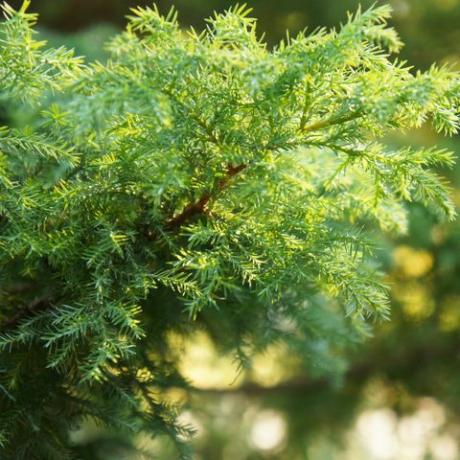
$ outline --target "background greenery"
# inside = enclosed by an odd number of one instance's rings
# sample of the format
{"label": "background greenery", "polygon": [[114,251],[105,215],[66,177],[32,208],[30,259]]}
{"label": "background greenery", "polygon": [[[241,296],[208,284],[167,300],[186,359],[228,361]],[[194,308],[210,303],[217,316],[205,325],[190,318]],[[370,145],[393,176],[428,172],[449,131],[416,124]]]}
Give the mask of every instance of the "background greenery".
{"label": "background greenery", "polygon": [[[380,241],[382,264],[389,270],[393,301],[391,321],[377,326],[375,335],[350,358],[350,368],[342,382],[319,381],[302,373],[283,348],[274,348],[258,358],[252,371],[237,375],[232,356],[222,356],[213,349],[207,337],[198,335],[192,343],[182,343],[184,371],[199,389],[189,400],[179,392],[171,394],[171,399],[185,402],[188,408],[181,416],[194,424],[198,431],[195,440],[197,458],[206,460],[299,459],[325,460],[330,459],[421,459],[451,460],[460,458],[460,222],[440,225],[420,207],[414,206],[411,212],[411,228],[408,236],[398,241]],[[418,68],[427,68],[433,61],[460,66],[460,0],[393,0],[394,24],[406,45],[401,56]],[[34,0],[33,9],[39,12],[44,33],[52,43],[66,43],[92,59],[103,59],[102,42],[121,27],[130,6],[149,2],[125,0]],[[333,26],[344,20],[347,11],[374,3],[366,0],[248,0],[269,42],[274,43],[285,35],[286,29],[295,32],[305,27]],[[222,0],[175,0],[182,23],[202,28],[203,18],[234,3]],[[460,153],[460,140],[439,140],[430,130],[406,133],[414,144],[439,144]],[[87,444],[101,435],[97,428],[89,426],[72,434],[76,443]],[[120,450],[112,451],[109,442],[102,450],[94,453],[92,458],[126,458]],[[454,199],[460,205],[460,165],[448,176],[454,186]],[[147,447],[161,459],[175,458],[161,441]],[[163,12],[174,2],[163,0],[157,2]]]}

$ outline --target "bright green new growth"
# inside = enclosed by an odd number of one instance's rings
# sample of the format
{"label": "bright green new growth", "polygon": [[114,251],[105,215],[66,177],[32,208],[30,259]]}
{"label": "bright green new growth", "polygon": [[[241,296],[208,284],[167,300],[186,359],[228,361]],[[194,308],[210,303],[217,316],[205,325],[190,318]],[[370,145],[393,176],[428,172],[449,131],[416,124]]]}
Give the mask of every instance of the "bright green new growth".
{"label": "bright green new growth", "polygon": [[32,36],[35,16],[26,12],[27,2],[18,13],[5,5],[6,20],[0,25],[0,88],[5,105],[28,104],[34,112],[31,125],[3,128],[0,139],[1,228],[0,391],[0,457],[20,459],[71,459],[76,451],[69,441],[68,432],[86,418],[93,418],[133,439],[138,432],[170,434],[186,457],[183,439],[187,430],[175,424],[175,410],[164,403],[163,393],[171,387],[187,387],[176,366],[178,352],[171,344],[171,333],[187,335],[198,329],[207,331],[222,350],[236,353],[242,365],[250,365],[250,355],[276,341],[285,340],[315,374],[344,368],[340,350],[366,335],[368,319],[388,316],[387,294],[372,259],[372,246],[367,239],[375,223],[385,231],[406,231],[405,202],[418,200],[439,214],[453,219],[455,212],[442,179],[431,168],[453,163],[451,152],[435,149],[391,149],[381,140],[385,135],[430,123],[438,133],[455,134],[459,125],[460,77],[447,69],[435,67],[420,74],[387,56],[402,46],[396,34],[385,25],[391,10],[385,6],[354,14],[340,29],[297,35],[270,51],[259,38],[248,9],[238,6],[209,20],[203,33],[180,30],[174,11],[164,18],[156,9],[133,9],[127,29],[109,44],[110,58],[107,63],[84,64],[65,49],[49,50]]}

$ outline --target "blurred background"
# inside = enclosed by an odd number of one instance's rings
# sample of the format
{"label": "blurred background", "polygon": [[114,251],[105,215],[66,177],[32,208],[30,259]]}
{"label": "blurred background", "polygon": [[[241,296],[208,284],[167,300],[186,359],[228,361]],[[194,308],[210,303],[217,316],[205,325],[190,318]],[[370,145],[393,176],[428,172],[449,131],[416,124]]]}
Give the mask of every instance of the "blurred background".
{"label": "blurred background", "polygon": [[[238,373],[233,357],[218,353],[206,335],[198,335],[190,342],[180,344],[182,370],[197,389],[191,396],[178,390],[170,393],[171,402],[186,403],[181,419],[197,428],[194,443],[198,460],[460,460],[460,219],[451,224],[440,224],[421,207],[412,205],[410,232],[405,238],[379,240],[381,263],[389,273],[388,282],[392,289],[392,320],[384,324],[376,324],[374,336],[350,353],[346,371],[342,379],[316,380],[309,376],[281,345],[256,358],[252,370]],[[142,0],[33,0],[31,9],[40,13],[41,33],[53,44],[65,44],[91,59],[104,59],[103,42],[123,27],[130,6],[149,4]],[[394,9],[393,23],[406,43],[401,56],[418,68],[425,69],[435,62],[460,68],[460,0],[389,0]],[[274,45],[289,30],[293,33],[307,27],[334,26],[345,20],[346,12],[370,5],[374,0],[248,0],[247,4],[252,7],[269,44]],[[174,4],[179,11],[182,24],[202,28],[206,17],[231,5],[227,0],[157,0],[158,7],[165,12]],[[98,444],[90,459],[128,459],[141,458],[95,442],[103,435],[99,428],[87,426],[71,434],[75,444]],[[395,143],[438,144],[460,153],[460,138],[441,139],[431,131],[422,129],[390,140]],[[175,459],[174,451],[162,438],[152,443],[140,436],[138,443],[151,453],[147,458]],[[455,170],[444,172],[452,184],[454,200],[460,206],[460,162]],[[14,7],[22,3],[9,0]]]}

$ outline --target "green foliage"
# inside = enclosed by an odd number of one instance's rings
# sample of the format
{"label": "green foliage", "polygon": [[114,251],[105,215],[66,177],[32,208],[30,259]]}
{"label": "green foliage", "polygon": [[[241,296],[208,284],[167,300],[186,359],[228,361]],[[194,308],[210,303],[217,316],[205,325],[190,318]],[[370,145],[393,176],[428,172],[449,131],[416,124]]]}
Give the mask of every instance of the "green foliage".
{"label": "green foliage", "polygon": [[0,33],[1,53],[1,82],[2,97],[8,96],[30,101],[32,98],[42,96],[44,91],[50,89],[61,89],[67,80],[72,80],[78,72],[81,61],[73,56],[73,53],[63,48],[53,49],[44,49],[45,42],[33,40],[34,32],[32,28],[36,22],[36,15],[27,13],[27,9],[30,4],[30,0],[26,0],[19,11],[15,11],[7,4],[3,4],[3,10],[6,20],[2,24]]}
{"label": "green foliage", "polygon": [[378,225],[384,231],[406,232],[405,202],[420,201],[441,217],[454,218],[455,212],[445,184],[432,168],[452,165],[452,154],[441,149],[392,149],[383,142],[386,134],[431,124],[437,132],[452,134],[459,129],[460,76],[446,68],[433,67],[426,73],[414,73],[404,64],[388,57],[402,46],[395,32],[386,26],[390,7],[359,11],[337,30],[302,33],[269,50],[259,36],[248,8],[237,6],[210,19],[204,33],[180,30],[174,10],[164,17],[154,8],[134,8],[126,31],[109,42],[109,62],[84,64],[65,49],[50,50],[32,37],[35,16],[26,12],[27,2],[18,13],[5,5],[6,20],[0,25],[2,96],[12,104],[33,104],[36,113],[30,126],[4,128],[0,140],[1,227],[0,440],[3,458],[71,458],[75,451],[68,438],[69,430],[90,417],[133,440],[138,432],[171,435],[184,458],[189,454],[184,441],[190,430],[175,423],[175,409],[164,402],[167,389],[190,386],[178,372],[171,333],[185,335],[204,328],[222,349],[236,354],[242,366],[249,366],[252,353],[283,339],[315,374],[343,369],[342,350],[368,335],[368,320],[388,317],[387,293],[375,263],[369,237]]}

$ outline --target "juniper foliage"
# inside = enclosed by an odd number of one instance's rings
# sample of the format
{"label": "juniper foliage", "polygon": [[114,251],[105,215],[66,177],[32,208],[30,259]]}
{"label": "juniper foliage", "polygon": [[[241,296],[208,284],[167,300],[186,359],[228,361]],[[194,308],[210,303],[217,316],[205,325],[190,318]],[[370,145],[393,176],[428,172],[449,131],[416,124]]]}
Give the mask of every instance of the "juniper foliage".
{"label": "juniper foliage", "polygon": [[136,433],[167,434],[176,442],[180,455],[188,457],[185,439],[191,430],[176,423],[176,409],[167,403],[168,389],[189,386],[176,367],[180,353],[173,338],[205,329],[223,352],[233,352],[242,366],[250,366],[251,355],[280,340],[288,343],[313,375],[344,369],[341,350],[367,336],[371,320],[388,317],[387,291],[373,257],[372,233],[379,227],[385,232],[406,232],[406,202],[420,201],[441,217],[454,218],[455,211],[443,179],[433,170],[453,163],[453,153],[438,148],[394,149],[384,141],[388,133],[413,129],[430,122],[436,131],[452,135],[459,127],[460,77],[449,69],[433,66],[428,72],[416,72],[390,55],[402,46],[397,34],[385,24],[392,10],[385,5],[351,15],[339,29],[300,33],[270,51],[259,36],[248,8],[240,5],[209,19],[203,33],[179,28],[175,11],[163,17],[155,7],[133,9],[126,30],[109,43],[110,60],[88,64],[64,48],[50,49],[34,37],[35,15],[27,12],[28,0],[18,12],[4,4],[5,21],[0,24],[0,84],[3,104],[32,112],[28,126],[18,123],[2,128],[0,140],[1,225],[0,246],[0,451],[2,458],[27,459],[78,458],[78,449],[69,441],[69,432],[90,417],[134,443]]}

